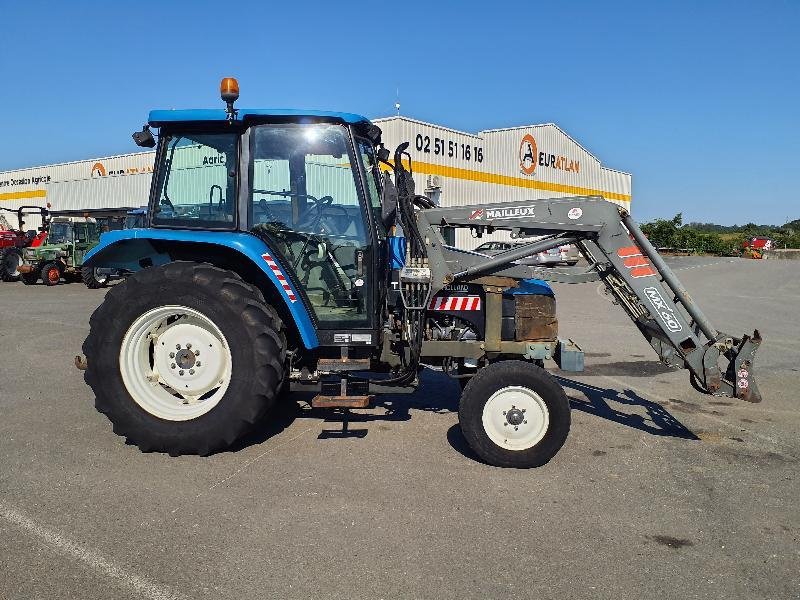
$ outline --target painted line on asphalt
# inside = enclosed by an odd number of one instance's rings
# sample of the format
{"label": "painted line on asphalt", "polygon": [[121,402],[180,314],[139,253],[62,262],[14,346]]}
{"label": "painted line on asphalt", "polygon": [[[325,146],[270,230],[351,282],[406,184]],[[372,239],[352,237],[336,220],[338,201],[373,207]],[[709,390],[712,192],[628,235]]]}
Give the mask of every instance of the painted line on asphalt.
{"label": "painted line on asphalt", "polygon": [[21,512],[10,507],[0,504],[0,518],[18,527],[33,537],[37,538],[52,550],[77,560],[93,570],[115,581],[132,591],[140,597],[152,600],[186,600],[185,596],[175,593],[167,588],[129,571],[115,564],[98,553],[52,530],[38,524]]}
{"label": "painted line on asphalt", "polygon": [[[316,425],[313,425],[298,434],[280,443],[271,446],[260,454],[244,463],[227,476],[211,485],[208,489],[196,495],[195,500],[209,492],[231,480],[253,464],[271,452],[287,445],[296,440],[316,427]],[[186,507],[182,505],[173,509],[170,514],[173,514]]]}

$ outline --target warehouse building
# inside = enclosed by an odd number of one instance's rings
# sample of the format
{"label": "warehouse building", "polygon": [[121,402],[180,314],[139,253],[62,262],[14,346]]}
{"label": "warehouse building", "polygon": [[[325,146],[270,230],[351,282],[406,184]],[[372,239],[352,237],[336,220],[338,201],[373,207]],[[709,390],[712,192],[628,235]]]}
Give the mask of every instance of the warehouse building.
{"label": "warehouse building", "polygon": [[[382,128],[384,144],[391,149],[408,140],[418,194],[424,193],[443,206],[475,204],[576,195],[600,195],[629,209],[631,200],[631,175],[607,167],[555,124],[543,124],[481,131],[476,135],[400,116],[374,120]],[[24,169],[0,173],[0,207],[11,208],[26,205],[50,205],[54,211],[127,207],[147,205],[155,152],[149,151]],[[455,244],[464,248],[473,248],[484,240],[470,239],[468,231],[459,231]]]}

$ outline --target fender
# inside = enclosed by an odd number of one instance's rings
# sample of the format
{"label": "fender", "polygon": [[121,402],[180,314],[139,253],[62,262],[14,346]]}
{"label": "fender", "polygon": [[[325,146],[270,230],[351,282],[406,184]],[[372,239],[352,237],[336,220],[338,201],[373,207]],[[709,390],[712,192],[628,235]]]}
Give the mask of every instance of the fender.
{"label": "fender", "polygon": [[130,229],[113,231],[102,234],[99,244],[89,251],[84,258],[84,266],[122,269],[135,272],[142,268],[140,261],[148,257],[154,266],[171,262],[167,255],[156,252],[149,241],[165,241],[203,243],[226,247],[239,253],[258,267],[276,287],[278,294],[283,300],[298,329],[305,348],[309,350],[320,346],[313,322],[297,291],[275,259],[276,255],[262,239],[246,233],[229,231],[224,232],[162,229]]}

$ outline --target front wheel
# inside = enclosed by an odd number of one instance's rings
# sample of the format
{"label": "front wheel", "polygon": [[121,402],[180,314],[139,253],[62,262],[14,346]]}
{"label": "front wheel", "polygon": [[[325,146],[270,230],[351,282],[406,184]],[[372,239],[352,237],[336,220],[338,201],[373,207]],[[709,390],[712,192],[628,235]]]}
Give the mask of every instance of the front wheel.
{"label": "front wheel", "polygon": [[23,284],[28,285],[35,285],[39,280],[41,276],[41,271],[34,271],[29,273],[22,273],[21,278]]}
{"label": "front wheel", "polygon": [[108,283],[109,279],[109,275],[100,272],[98,268],[83,267],[81,270],[81,278],[84,284],[90,289],[97,289],[105,287]]}
{"label": "front wheel", "polygon": [[496,466],[522,468],[536,467],[547,463],[563,445],[570,429],[570,409],[567,397],[562,388],[552,376],[539,366],[524,361],[502,361],[482,368],[469,382],[462,393],[459,410],[459,422],[464,436],[472,449],[486,462]]}
{"label": "front wheel", "polygon": [[246,433],[274,403],[284,375],[286,344],[282,322],[258,289],[244,282],[236,273],[200,263],[176,262],[143,270],[111,289],[90,320],[90,332],[82,348],[87,360],[85,379],[96,395],[96,408],[112,421],[114,430],[144,451],[205,455],[227,448]]}
{"label": "front wheel", "polygon": [[55,262],[45,263],[41,271],[41,276],[44,283],[49,286],[54,286],[59,284],[62,275],[61,270]]}

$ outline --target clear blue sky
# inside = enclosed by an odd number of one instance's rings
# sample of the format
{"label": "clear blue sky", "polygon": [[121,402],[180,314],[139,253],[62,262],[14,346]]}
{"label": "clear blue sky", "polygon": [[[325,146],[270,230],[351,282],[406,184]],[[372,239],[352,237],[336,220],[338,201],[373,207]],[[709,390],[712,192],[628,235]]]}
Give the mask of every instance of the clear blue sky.
{"label": "clear blue sky", "polygon": [[373,2],[369,3],[299,2],[17,2],[3,0],[0,51],[2,135],[0,139],[0,170],[135,151],[129,134],[143,123],[150,108],[218,107],[218,80],[225,75],[238,76],[242,89],[241,106],[318,108],[356,112],[371,117],[391,115],[398,87],[404,115],[468,131],[555,121],[608,166],[634,173],[634,215],[641,221],[683,212],[685,220],[780,223],[800,217],[800,1],[794,0],[754,2],[435,2]]}

